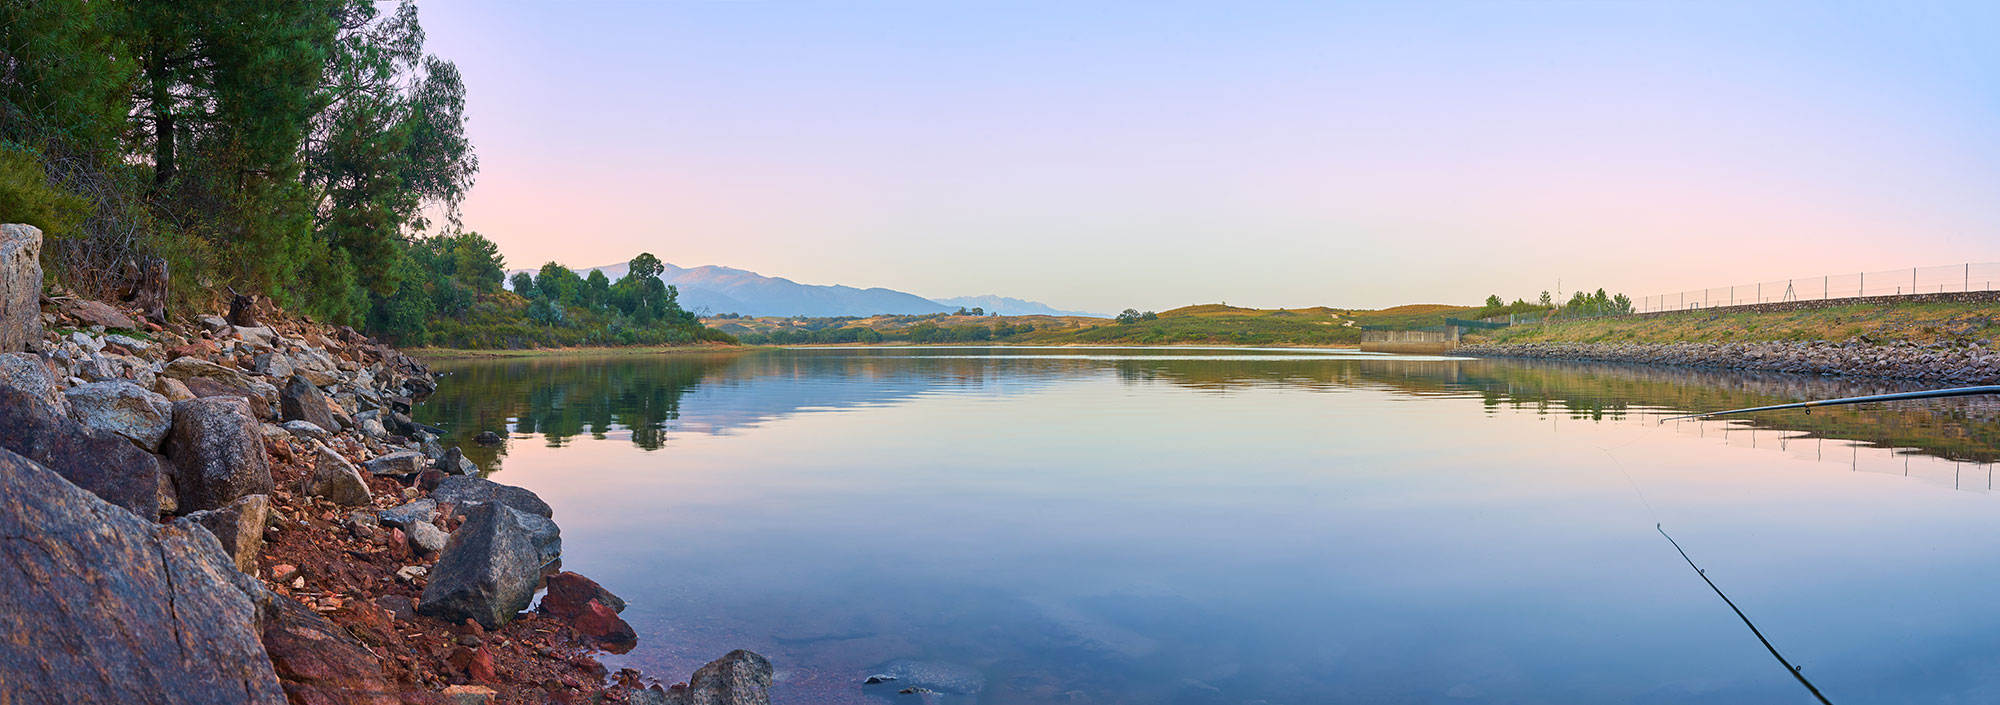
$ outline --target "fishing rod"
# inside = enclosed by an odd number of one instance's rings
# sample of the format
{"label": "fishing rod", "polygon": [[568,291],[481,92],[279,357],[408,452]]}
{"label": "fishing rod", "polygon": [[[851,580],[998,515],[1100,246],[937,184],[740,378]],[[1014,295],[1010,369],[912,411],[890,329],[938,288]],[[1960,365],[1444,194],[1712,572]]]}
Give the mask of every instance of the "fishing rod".
{"label": "fishing rod", "polygon": [[1774,658],[1780,662],[1795,679],[1800,683],[1823,705],[1831,705],[1830,701],[1803,675],[1801,667],[1792,664],[1780,654],[1776,648],[1735,604],[1706,574],[1705,570],[1699,568],[1671,536],[1666,533],[1660,524],[1656,524],[1656,530],[1671,543],[1684,559],[1712,589],[1717,595],[1721,597],[1758,639]]}
{"label": "fishing rod", "polygon": [[1815,407],[1912,400],[1995,394],[2000,394],[2000,384],[1861,396],[1820,400],[1683,415],[1660,418],[1660,423],[1673,420],[1707,418],[1715,416],[1792,409],[1806,409],[1808,414]]}

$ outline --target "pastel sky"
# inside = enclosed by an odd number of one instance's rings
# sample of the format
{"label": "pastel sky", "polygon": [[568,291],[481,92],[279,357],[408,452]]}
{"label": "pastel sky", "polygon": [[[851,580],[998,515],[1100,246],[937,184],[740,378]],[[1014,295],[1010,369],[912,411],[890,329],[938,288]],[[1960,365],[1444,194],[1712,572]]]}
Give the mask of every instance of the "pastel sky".
{"label": "pastel sky", "polygon": [[461,66],[482,173],[465,207],[466,225],[498,242],[512,267],[621,262],[642,249],[678,265],[722,264],[807,283],[890,287],[932,297],[996,293],[1086,310],[1155,309],[1218,301],[1262,307],[1376,307],[1415,302],[1475,303],[1489,293],[1532,298],[1543,289],[1603,286],[1635,295],[1792,276],[2000,259],[2000,6],[1993,3],[1045,2],[954,0],[571,2],[425,0],[419,6],[432,51]]}

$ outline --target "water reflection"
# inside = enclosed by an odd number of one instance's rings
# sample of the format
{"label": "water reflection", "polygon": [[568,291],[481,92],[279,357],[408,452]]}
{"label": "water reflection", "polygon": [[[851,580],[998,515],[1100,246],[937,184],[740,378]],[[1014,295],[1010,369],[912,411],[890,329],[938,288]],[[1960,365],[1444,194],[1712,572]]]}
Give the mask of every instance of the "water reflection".
{"label": "water reflection", "polygon": [[[548,358],[446,362],[437,366],[450,376],[420,412],[421,419],[455,433],[473,460],[489,471],[500,469],[506,448],[474,448],[469,439],[482,430],[505,430],[561,447],[575,437],[624,438],[646,451],[661,449],[674,433],[721,433],[800,411],[884,403],[942,390],[1023,391],[1057,380],[1112,375],[1128,385],[1161,384],[1220,393],[1263,386],[1327,392],[1373,388],[1412,396],[1477,397],[1490,409],[1525,409],[1577,419],[1618,420],[1927,388],[1909,381],[1589,363],[1377,356],[1343,352],[1212,350],[1195,355],[1183,350],[1123,349],[1082,354],[1070,348],[859,348],[737,354]],[[1843,440],[1963,463],[1986,464],[2000,460],[2000,400],[1969,398],[1771,413],[1678,428],[1742,427],[1797,432],[1799,438]]]}

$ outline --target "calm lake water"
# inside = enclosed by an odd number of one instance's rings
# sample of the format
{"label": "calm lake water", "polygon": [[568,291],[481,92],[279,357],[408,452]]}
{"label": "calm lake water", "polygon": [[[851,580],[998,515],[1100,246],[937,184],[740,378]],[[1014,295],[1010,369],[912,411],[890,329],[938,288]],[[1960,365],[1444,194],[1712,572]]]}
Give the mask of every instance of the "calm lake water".
{"label": "calm lake water", "polygon": [[[2000,495],[1990,491],[2000,429],[1990,402],[1929,403],[1703,422],[1656,422],[1671,413],[1912,388],[1902,383],[1594,365],[1406,357],[1300,350],[875,348],[454,362],[418,419],[447,428],[494,479],[534,489],[553,506],[565,537],[565,564],[626,597],[639,648],[606,660],[671,681],[735,647],[767,654],[779,669],[775,703],[1806,703],[1810,698],[1654,529],[1660,523],[1834,703],[2000,703]],[[469,437],[486,428],[510,433],[503,449],[476,449]],[[862,686],[867,675],[903,674],[893,686]],[[896,695],[915,684],[941,695]]]}

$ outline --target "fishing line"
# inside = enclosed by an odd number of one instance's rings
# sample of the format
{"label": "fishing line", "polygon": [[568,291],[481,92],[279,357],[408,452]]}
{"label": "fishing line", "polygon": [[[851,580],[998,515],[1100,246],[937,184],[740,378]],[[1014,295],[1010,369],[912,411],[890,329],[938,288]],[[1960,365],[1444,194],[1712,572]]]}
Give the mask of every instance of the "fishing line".
{"label": "fishing line", "polygon": [[1824,705],[1831,705],[1829,700],[1803,675],[1801,667],[1790,664],[1751,621],[1715,583],[1707,577],[1704,570],[1699,568],[1671,536],[1666,533],[1661,525],[1656,524],[1656,530],[1671,543],[1684,559],[1725,603],[1731,608],[1743,623],[1747,626],[1774,658],[1819,701]]}
{"label": "fishing line", "polygon": [[[1789,662],[1762,633],[1747,616],[1692,560],[1673,538],[1664,531],[1663,524],[1643,490],[1609,447],[1596,446],[1621,472],[1656,523],[1656,529],[1676,550],[1705,583],[1723,600],[1758,639],[1772,656],[1823,705],[1831,705],[1830,701],[1803,675],[1802,668]],[[1652,424],[1650,429],[1631,441],[1615,447],[1621,449],[1643,440],[1653,430],[1664,426],[1665,418],[1660,423]]]}

